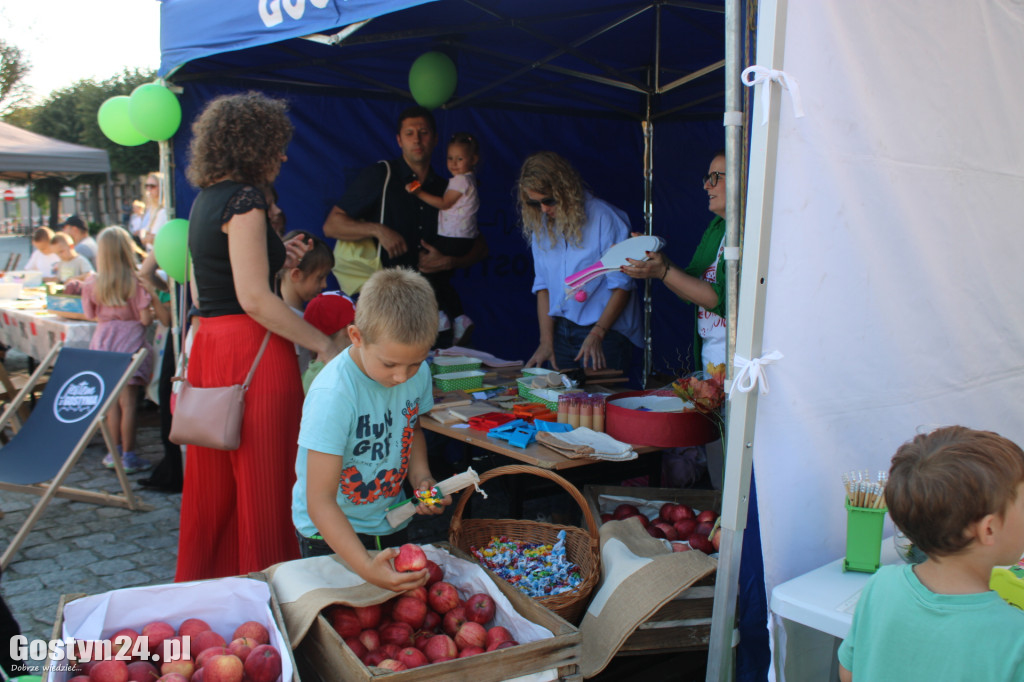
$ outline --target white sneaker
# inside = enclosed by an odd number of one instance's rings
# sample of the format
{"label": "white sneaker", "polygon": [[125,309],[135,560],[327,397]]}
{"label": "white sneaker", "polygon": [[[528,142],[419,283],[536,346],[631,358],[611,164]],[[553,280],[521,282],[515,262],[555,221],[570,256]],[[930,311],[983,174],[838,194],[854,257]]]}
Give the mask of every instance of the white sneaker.
{"label": "white sneaker", "polygon": [[468,316],[463,314],[455,318],[453,328],[454,343],[457,344],[465,337],[467,333],[474,323]]}
{"label": "white sneaker", "polygon": [[450,319],[444,311],[439,311],[439,323],[438,332],[442,332],[451,329],[451,323]]}

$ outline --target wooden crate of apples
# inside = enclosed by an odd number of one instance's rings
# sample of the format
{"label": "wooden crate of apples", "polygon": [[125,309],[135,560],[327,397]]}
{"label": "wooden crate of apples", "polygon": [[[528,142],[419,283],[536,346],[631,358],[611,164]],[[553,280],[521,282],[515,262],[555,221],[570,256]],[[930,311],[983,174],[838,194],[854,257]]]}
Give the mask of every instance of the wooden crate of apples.
{"label": "wooden crate of apples", "polygon": [[[383,673],[402,673],[398,679],[415,678],[494,680],[547,670],[574,671],[578,658],[579,633],[574,627],[507,585],[488,576],[486,572],[476,564],[433,547],[404,544],[393,562],[397,571],[429,570],[428,584],[382,603],[366,606],[333,605],[326,608],[298,649],[316,668],[349,679],[371,679]],[[320,622],[344,641],[344,652],[334,651],[323,632],[316,631]]]}

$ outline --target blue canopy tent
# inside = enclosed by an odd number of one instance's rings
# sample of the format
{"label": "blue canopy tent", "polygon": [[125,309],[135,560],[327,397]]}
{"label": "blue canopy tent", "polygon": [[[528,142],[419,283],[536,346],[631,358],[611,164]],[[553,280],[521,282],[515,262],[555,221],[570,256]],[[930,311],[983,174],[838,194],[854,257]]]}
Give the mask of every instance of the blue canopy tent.
{"label": "blue canopy tent", "polygon": [[[408,70],[417,55],[437,49],[454,59],[459,83],[452,100],[435,112],[441,141],[457,131],[472,131],[481,141],[479,224],[492,254],[485,261],[457,274],[454,281],[475,324],[474,343],[502,357],[526,359],[537,345],[537,327],[529,249],[518,227],[513,186],[521,160],[531,152],[551,148],[574,162],[596,194],[628,212],[635,231],[650,230],[668,240],[667,252],[674,262],[686,264],[710,218],[700,180],[712,156],[723,147],[725,7],[724,1],[538,0],[263,0],[257,3],[209,3],[202,0],[162,0],[160,75],[179,88],[184,122],[191,121],[210,99],[222,93],[254,89],[289,100],[296,134],[276,185],[289,227],[319,232],[330,207],[359,168],[397,153],[394,128],[400,111],[414,102],[408,92]],[[694,311],[661,286],[651,286],[650,369],[677,375],[691,369]],[[759,609],[749,598],[745,614],[760,620],[744,637],[739,653],[740,677],[759,679],[768,665],[758,652],[764,617],[762,588]],[[196,192],[184,179],[190,133],[185,123],[172,142],[177,213],[185,217]],[[443,169],[444,144],[435,151],[435,168]],[[746,592],[756,594],[756,570],[746,571],[755,577]],[[752,564],[761,562],[757,551],[747,553]]]}

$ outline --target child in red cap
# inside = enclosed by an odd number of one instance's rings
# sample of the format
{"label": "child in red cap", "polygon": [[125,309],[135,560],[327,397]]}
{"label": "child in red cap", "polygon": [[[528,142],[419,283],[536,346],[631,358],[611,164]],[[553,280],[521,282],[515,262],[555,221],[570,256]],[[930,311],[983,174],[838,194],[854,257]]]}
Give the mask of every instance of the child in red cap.
{"label": "child in red cap", "polygon": [[[306,321],[323,333],[335,340],[341,340],[345,346],[349,345],[347,333],[347,327],[353,322],[355,315],[355,306],[351,299],[338,291],[322,292],[312,299],[306,306],[303,316]],[[315,378],[326,365],[318,359],[314,359],[309,364],[302,377],[302,383],[304,392],[308,393],[309,388]]]}

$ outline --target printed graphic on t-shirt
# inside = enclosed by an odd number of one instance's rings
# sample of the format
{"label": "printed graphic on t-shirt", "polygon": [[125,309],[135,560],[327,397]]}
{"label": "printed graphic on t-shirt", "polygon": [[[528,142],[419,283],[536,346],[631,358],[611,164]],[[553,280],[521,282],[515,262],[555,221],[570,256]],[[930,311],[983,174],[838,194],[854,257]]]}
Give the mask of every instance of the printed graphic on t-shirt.
{"label": "printed graphic on t-shirt", "polygon": [[[373,422],[370,414],[359,415],[357,419],[356,434],[357,441],[352,451],[353,456],[359,464],[346,467],[342,472],[339,484],[339,488],[352,504],[359,505],[371,503],[383,497],[397,497],[406,476],[411,446],[419,410],[419,401],[407,401],[406,406],[402,411],[405,420],[400,443],[400,461],[397,469],[384,466],[390,460],[391,434],[393,419],[390,409],[380,422]],[[367,481],[362,471],[374,471],[375,472]]]}

